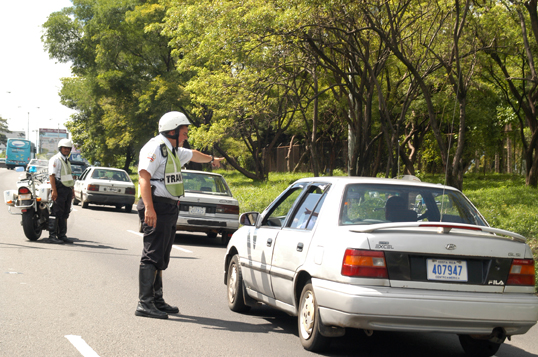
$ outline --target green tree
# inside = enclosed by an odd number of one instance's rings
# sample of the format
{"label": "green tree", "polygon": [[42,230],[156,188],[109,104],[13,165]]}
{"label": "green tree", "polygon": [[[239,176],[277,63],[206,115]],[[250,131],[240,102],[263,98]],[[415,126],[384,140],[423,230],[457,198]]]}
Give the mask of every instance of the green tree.
{"label": "green tree", "polygon": [[[297,102],[288,84],[292,71],[287,70],[287,66],[298,60],[292,47],[273,34],[279,10],[270,3],[255,1],[214,3],[214,1],[172,1],[163,34],[172,38],[170,42],[177,60],[178,70],[195,72],[186,87],[199,115],[210,111],[210,119],[203,128],[204,133],[194,133],[196,146],[213,145],[228,161],[235,168],[248,177],[259,180],[265,179],[267,175],[267,155],[294,121]],[[246,160],[241,162],[226,154],[227,145],[239,145],[248,151],[252,160],[251,167]]]}
{"label": "green tree", "polygon": [[11,133],[8,128],[7,119],[0,117],[0,144],[6,145],[7,143],[7,136],[4,134],[8,133]]}
{"label": "green tree", "polygon": [[[538,0],[499,2],[491,1],[483,10],[481,21],[477,34],[483,46],[488,48],[487,52],[490,62],[484,66],[492,81],[503,95],[505,100],[512,108],[518,119],[520,136],[523,145],[526,170],[526,184],[533,187],[538,187],[538,121],[536,112],[538,101],[538,79],[535,62],[538,55]],[[530,137],[525,136],[525,129],[530,129]]]}
{"label": "green tree", "polygon": [[67,125],[75,141],[92,161],[99,161],[105,165],[121,166],[128,171],[142,145],[157,132],[157,123],[161,115],[170,110],[182,110],[196,125],[200,122],[190,114],[190,101],[182,86],[186,77],[176,70],[168,44],[169,39],[161,35],[158,24],[162,22],[166,9],[155,1],[123,0],[74,0],[73,6],[52,14],[44,25],[45,31],[43,40],[50,56],[64,62],[71,61],[74,78],[64,79],[61,95],[64,104],[79,111]]}

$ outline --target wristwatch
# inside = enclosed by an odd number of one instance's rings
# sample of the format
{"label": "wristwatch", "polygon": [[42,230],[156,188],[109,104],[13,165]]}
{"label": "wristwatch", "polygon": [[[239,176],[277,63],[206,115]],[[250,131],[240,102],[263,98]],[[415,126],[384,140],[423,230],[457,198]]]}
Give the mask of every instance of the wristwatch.
{"label": "wristwatch", "polygon": [[214,157],[215,156],[211,155],[211,159],[210,163],[213,163],[214,159]]}

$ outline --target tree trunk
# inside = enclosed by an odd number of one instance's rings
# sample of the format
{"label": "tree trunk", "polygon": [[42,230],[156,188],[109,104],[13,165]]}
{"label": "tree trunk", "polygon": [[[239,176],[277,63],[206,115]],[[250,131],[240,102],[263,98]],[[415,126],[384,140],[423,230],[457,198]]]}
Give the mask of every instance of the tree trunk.
{"label": "tree trunk", "polygon": [[229,164],[248,178],[258,181],[263,181],[267,178],[263,175],[263,172],[258,170],[255,174],[252,173],[242,167],[232,157],[228,156],[224,150],[222,150],[218,144],[214,144],[214,148],[222,155],[223,158],[224,156]]}
{"label": "tree trunk", "polygon": [[348,125],[348,175],[351,176],[356,176],[357,167],[357,158],[356,154],[357,140],[356,132],[353,130],[352,125]]}

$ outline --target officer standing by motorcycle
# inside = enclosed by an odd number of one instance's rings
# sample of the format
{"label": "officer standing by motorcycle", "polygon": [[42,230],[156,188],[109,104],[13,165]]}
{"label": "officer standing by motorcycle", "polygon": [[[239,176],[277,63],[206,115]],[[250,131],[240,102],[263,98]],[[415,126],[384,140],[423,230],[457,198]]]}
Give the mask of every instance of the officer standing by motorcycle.
{"label": "officer standing by motorcycle", "polygon": [[57,244],[74,243],[66,237],[67,227],[67,220],[69,216],[73,194],[74,180],[72,174],[71,165],[68,159],[73,145],[71,140],[66,138],[60,140],[58,143],[59,152],[50,159],[48,171],[52,194],[51,195],[53,203],[51,211],[51,216],[49,220],[49,237],[48,242]]}
{"label": "officer standing by motorcycle", "polygon": [[139,300],[135,315],[145,317],[164,319],[168,318],[168,313],[179,313],[179,309],[166,303],[163,298],[162,277],[162,271],[167,268],[170,260],[170,254],[175,237],[179,206],[179,199],[184,193],[181,167],[190,161],[201,163],[212,163],[214,167],[220,167],[220,161],[225,158],[215,158],[211,155],[207,155],[195,150],[186,149],[181,146],[188,137],[188,126],[192,124],[182,112],[173,111],[165,114],[159,120],[159,135],[151,139],[140,151],[138,173],[139,171],[140,197],[137,207],[142,224],[144,245],[139,270]]}

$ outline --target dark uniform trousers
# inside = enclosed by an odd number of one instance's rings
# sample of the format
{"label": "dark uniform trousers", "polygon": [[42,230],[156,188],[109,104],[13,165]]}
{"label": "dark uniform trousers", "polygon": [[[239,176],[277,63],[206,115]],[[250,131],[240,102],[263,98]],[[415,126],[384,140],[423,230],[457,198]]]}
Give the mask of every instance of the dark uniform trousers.
{"label": "dark uniform trousers", "polygon": [[56,186],[58,195],[52,206],[51,211],[51,215],[56,217],[57,221],[68,219],[70,213],[71,203],[73,196],[72,188],[64,185],[58,180],[56,180]]}
{"label": "dark uniform trousers", "polygon": [[171,250],[174,242],[176,231],[176,227],[178,216],[178,205],[160,202],[153,202],[155,211],[157,216],[157,222],[155,228],[147,225],[144,221],[145,211],[144,201],[140,198],[137,205],[138,214],[141,221],[143,230],[143,239],[144,245],[141,259],[141,263],[146,264],[153,264],[157,270],[165,270],[168,266],[170,259]]}

